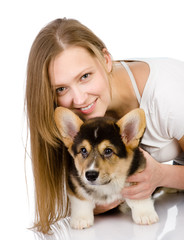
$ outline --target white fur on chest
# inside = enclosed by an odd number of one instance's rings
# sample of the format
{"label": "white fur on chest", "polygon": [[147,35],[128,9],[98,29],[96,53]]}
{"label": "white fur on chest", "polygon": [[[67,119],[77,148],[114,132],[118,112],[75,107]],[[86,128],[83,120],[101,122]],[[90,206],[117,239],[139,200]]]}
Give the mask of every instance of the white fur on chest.
{"label": "white fur on chest", "polygon": [[123,199],[121,192],[125,184],[125,178],[124,178],[120,177],[122,178],[117,178],[112,180],[109,184],[101,185],[88,185],[85,187],[89,190],[87,193],[85,189],[81,188],[79,191],[82,196],[87,200],[99,205],[102,204],[108,204],[117,200]]}

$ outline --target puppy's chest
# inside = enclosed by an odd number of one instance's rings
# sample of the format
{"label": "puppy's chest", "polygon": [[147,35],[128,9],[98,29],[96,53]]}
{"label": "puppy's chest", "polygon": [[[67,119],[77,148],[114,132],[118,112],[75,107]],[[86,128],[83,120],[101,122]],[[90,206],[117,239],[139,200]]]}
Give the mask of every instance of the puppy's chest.
{"label": "puppy's chest", "polygon": [[95,203],[96,204],[107,204],[123,198],[121,192],[124,186],[124,179],[121,179],[121,180],[117,182],[113,182],[109,184],[105,185],[97,186],[87,186],[85,189],[83,188],[80,189],[81,194],[87,199]]}

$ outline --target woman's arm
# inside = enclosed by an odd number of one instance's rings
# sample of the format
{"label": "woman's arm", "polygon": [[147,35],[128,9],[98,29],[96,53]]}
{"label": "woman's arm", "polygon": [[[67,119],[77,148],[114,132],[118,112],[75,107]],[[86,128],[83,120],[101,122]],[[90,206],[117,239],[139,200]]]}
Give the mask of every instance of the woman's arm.
{"label": "woman's arm", "polygon": [[[184,189],[184,166],[172,165],[166,164],[162,164],[158,162],[149,155],[146,151],[142,150],[147,162],[147,165],[144,171],[140,173],[135,174],[131,176],[126,180],[129,182],[136,182],[137,184],[138,185],[133,185],[129,187],[125,187],[122,192],[122,193],[125,198],[134,199],[141,199],[150,197],[156,188],[161,186],[166,187],[180,189]],[[179,141],[180,145],[184,152],[184,135]]]}
{"label": "woman's arm", "polygon": [[175,165],[171,165],[163,164],[162,168],[163,170],[163,177],[164,175],[162,182],[161,181],[161,186],[172,188],[180,189],[184,189],[184,166]]}
{"label": "woman's arm", "polygon": [[[165,176],[163,179],[163,183],[162,181],[163,186],[168,187],[180,189],[184,189],[184,166],[172,165],[168,165],[164,164],[163,167],[163,172]],[[178,141],[183,151],[184,151],[184,136]]]}

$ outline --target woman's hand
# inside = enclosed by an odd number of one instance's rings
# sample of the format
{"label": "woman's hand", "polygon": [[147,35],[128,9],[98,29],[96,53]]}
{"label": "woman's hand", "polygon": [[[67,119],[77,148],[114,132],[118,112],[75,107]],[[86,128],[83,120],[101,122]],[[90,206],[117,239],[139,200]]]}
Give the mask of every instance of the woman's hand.
{"label": "woman's hand", "polygon": [[101,205],[96,205],[95,210],[94,208],[94,213],[95,215],[103,213],[108,211],[116,207],[122,203],[124,201],[120,200],[118,200],[114,202],[109,204]]}
{"label": "woman's hand", "polygon": [[145,199],[151,196],[155,189],[160,186],[160,183],[162,179],[163,173],[162,168],[162,164],[161,164],[151,157],[151,155],[147,152],[141,149],[140,149],[143,153],[143,154],[146,159],[146,167],[142,172],[138,173],[135,174],[127,178],[127,182],[130,183],[137,183],[134,185],[132,185],[128,187],[125,187],[122,192],[124,198],[133,199]]}

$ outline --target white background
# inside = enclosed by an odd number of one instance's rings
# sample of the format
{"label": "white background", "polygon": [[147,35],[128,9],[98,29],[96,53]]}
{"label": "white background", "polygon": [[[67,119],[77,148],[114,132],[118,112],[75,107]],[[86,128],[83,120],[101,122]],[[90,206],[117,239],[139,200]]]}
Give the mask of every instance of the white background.
{"label": "white background", "polygon": [[0,3],[0,113],[0,209],[0,239],[27,239],[25,240],[34,239],[32,234],[25,228],[29,227],[33,218],[33,190],[30,160],[28,157],[26,162],[29,202],[26,188],[24,166],[24,149],[26,141],[26,122],[24,114],[24,93],[26,78],[26,67],[29,51],[32,43],[37,34],[42,27],[53,19],[65,17],[77,19],[90,28],[105,42],[114,59],[121,59],[137,57],[170,57],[184,60],[184,16],[183,12],[184,8],[182,0],[107,0],[49,0],[32,0],[28,1],[24,0],[7,0]]}

